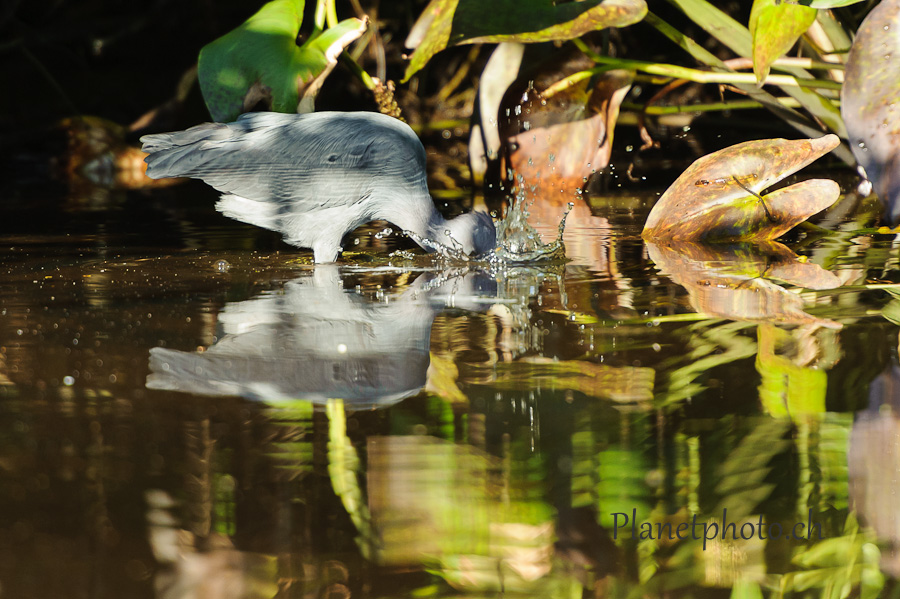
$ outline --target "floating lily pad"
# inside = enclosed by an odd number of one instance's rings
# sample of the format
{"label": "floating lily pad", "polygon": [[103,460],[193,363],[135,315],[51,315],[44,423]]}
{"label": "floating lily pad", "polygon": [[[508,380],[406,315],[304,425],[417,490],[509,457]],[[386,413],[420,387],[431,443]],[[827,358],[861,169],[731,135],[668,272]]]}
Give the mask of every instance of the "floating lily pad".
{"label": "floating lily pad", "polygon": [[839,186],[832,180],[808,180],[779,190],[767,195],[761,195],[767,188],[809,164],[838,146],[839,138],[832,134],[817,139],[801,140],[769,139],[741,143],[703,157],[694,162],[668,189],[653,208],[644,227],[643,236],[648,239],[750,240],[774,239],[808,218],[833,204],[839,196]]}
{"label": "floating lily pad", "polygon": [[309,39],[299,48],[296,43],[303,15],[304,0],[274,0],[264,5],[259,11],[234,30],[205,46],[199,55],[198,76],[203,97],[214,120],[222,122],[231,121],[261,102],[278,112],[310,112],[313,108],[313,101],[325,78],[335,66],[338,57],[345,47],[360,37],[367,27],[367,21],[349,18]]}
{"label": "floating lily pad", "polygon": [[404,78],[404,82],[424,66],[433,55],[449,46],[458,44],[514,42],[531,43],[573,39],[588,32],[610,27],[623,27],[640,21],[648,10],[644,0],[587,0],[580,2],[556,3],[546,0],[432,0],[420,17],[406,41],[407,47],[416,48]]}

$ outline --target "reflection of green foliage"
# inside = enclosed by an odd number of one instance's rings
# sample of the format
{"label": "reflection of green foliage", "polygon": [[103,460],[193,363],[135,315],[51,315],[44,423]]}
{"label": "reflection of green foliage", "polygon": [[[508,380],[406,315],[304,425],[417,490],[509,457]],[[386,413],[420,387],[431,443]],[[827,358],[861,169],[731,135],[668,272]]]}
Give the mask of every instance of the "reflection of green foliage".
{"label": "reflection of green foliage", "polygon": [[857,588],[858,596],[864,599],[873,599],[879,596],[886,580],[879,568],[880,552],[875,543],[874,535],[870,532],[860,529],[855,516],[851,512],[847,517],[842,536],[823,539],[798,552],[792,561],[801,569],[783,576],[781,583],[781,593],[816,589],[819,597],[830,599],[845,599]]}
{"label": "reflection of green foliage", "polygon": [[737,519],[746,517],[757,512],[760,505],[770,496],[776,484],[766,481],[773,468],[771,463],[776,456],[787,451],[793,445],[785,436],[789,428],[789,422],[782,419],[759,419],[751,430],[723,460],[718,472],[719,478],[715,491],[720,498],[720,503],[711,513],[718,514],[727,507],[729,515]]}
{"label": "reflection of green foliage", "polygon": [[[625,513],[630,520],[634,510],[639,521],[645,521],[650,513],[651,494],[646,483],[649,467],[639,450],[618,448],[600,451],[598,461],[598,481],[596,491],[600,523],[612,531],[614,522],[613,513]],[[622,524],[623,520],[620,516],[618,524]]]}
{"label": "reflection of green foliage", "polygon": [[797,417],[807,414],[816,414],[824,412],[827,386],[827,373],[823,370],[799,366],[790,359],[777,354],[776,347],[792,339],[790,333],[771,325],[761,325],[758,329],[758,350],[756,366],[762,378],[762,384],[760,390],[760,399],[767,412],[774,417]]}
{"label": "reflection of green foliage", "polygon": [[304,400],[295,400],[288,402],[281,402],[268,408],[267,415],[283,432],[278,441],[269,444],[273,451],[270,454],[279,468],[289,472],[292,477],[298,477],[313,472],[312,420],[314,409],[312,402]]}
{"label": "reflection of green foliage", "polygon": [[341,500],[359,534],[358,544],[364,556],[371,557],[371,546],[375,541],[371,525],[371,519],[358,480],[360,469],[359,457],[346,432],[346,417],[342,400],[332,399],[327,402],[326,409],[329,419],[328,470],[334,492]]}
{"label": "reflection of green foliage", "polygon": [[745,322],[722,322],[717,320],[707,320],[685,328],[690,334],[689,342],[691,350],[687,355],[676,358],[677,362],[688,361],[684,366],[678,367],[674,364],[668,365],[670,372],[667,383],[658,394],[663,405],[675,406],[684,400],[696,396],[705,390],[705,386],[696,382],[697,378],[707,373],[711,368],[750,357],[756,353],[756,345],[753,340],[740,334],[741,330],[755,325]]}

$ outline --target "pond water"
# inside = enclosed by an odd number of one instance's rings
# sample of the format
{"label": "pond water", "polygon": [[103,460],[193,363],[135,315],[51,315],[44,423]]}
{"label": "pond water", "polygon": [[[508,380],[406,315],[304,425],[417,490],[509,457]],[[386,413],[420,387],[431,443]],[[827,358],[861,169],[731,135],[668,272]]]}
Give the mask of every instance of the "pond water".
{"label": "pond water", "polygon": [[[717,248],[644,245],[639,230],[660,189],[579,200],[565,232],[569,263],[486,270],[385,254],[405,242],[374,237],[380,226],[359,231],[347,247],[385,250],[350,254],[339,265],[314,267],[268,234],[221,218],[212,211],[214,193],[197,184],[163,190],[78,196],[17,188],[4,195],[0,274],[0,597],[430,597],[434,596],[639,597],[877,596],[895,594],[900,565],[900,369],[897,355],[900,302],[897,242],[840,206],[828,217],[833,235],[794,234],[782,244]],[[535,204],[532,216],[552,236],[562,207]]]}

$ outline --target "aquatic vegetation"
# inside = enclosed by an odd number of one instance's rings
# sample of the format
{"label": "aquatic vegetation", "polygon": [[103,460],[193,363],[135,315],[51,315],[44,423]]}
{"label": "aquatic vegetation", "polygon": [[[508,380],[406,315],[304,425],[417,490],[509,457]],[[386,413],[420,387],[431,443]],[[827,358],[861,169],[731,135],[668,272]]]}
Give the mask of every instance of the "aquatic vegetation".
{"label": "aquatic vegetation", "polygon": [[198,77],[207,106],[214,120],[221,122],[231,121],[263,102],[276,112],[311,112],[314,107],[314,99],[324,80],[337,63],[338,57],[348,45],[360,37],[367,29],[367,21],[351,18],[322,31],[321,27],[299,47],[296,42],[303,16],[304,0],[273,0],[265,5],[242,25],[220,38],[204,46],[199,55]]}
{"label": "aquatic vegetation", "polygon": [[728,240],[775,239],[809,217],[832,205],[839,198],[839,186],[832,180],[807,180],[761,196],[765,189],[797,171],[837,147],[839,140],[834,134],[811,140],[793,140],[775,139],[746,142],[715,152],[696,161],[673,183],[654,206],[645,224],[643,237],[653,240]]}

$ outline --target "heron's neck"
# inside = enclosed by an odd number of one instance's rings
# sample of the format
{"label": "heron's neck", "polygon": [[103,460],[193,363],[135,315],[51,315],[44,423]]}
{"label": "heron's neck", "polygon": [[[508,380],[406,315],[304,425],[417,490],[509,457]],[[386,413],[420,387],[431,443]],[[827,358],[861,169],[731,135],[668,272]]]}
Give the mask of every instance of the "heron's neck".
{"label": "heron's neck", "polygon": [[[388,221],[406,231],[411,232],[423,239],[435,241],[445,238],[445,233],[448,229],[449,223],[436,209],[430,196],[426,196],[428,201],[417,201],[411,202],[398,199],[397,201],[391,203],[393,210],[388,214],[380,214],[375,217]],[[397,208],[402,206],[402,210]]]}

